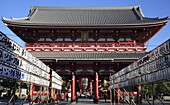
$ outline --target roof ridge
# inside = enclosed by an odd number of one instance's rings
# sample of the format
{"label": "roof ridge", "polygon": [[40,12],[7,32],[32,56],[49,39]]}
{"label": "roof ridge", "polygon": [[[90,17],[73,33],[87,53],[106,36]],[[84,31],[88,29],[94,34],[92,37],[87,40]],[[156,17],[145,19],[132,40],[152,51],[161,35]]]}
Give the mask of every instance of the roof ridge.
{"label": "roof ridge", "polygon": [[87,7],[89,6],[85,7],[55,7],[41,6],[32,6],[31,9],[37,9],[41,10],[42,9],[47,9],[45,10],[50,9],[50,10],[53,9],[58,9],[56,10],[61,9],[67,9],[65,10],[69,9],[70,10],[71,9],[76,10],[74,9],[79,10],[95,10],[102,9],[106,10],[119,9],[123,10],[121,9],[125,10],[124,9],[126,10],[127,8],[127,10],[139,7],[140,6],[113,6],[99,7],[89,7],[91,6]]}

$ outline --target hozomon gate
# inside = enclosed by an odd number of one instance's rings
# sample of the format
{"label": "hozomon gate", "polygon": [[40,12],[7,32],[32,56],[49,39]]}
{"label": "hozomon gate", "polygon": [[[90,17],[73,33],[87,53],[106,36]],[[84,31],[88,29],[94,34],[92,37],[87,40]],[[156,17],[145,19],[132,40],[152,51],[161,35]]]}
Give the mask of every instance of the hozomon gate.
{"label": "hozomon gate", "polygon": [[85,8],[81,7],[45,7],[33,6],[30,10],[28,16],[23,18],[13,18],[9,19],[2,17],[3,23],[12,30],[19,37],[26,42],[26,50],[32,53],[33,55],[41,60],[52,68],[66,81],[71,81],[71,98],[74,102],[76,98],[76,91],[80,91],[77,81],[83,78],[88,78],[89,82],[89,87],[93,87],[94,93],[94,102],[98,102],[99,97],[98,94],[98,86],[101,85],[103,80],[109,80],[109,76],[120,70],[135,61],[142,57],[146,54],[146,48],[145,43],[159,31],[167,22],[169,18],[148,18],[143,15],[139,6],[119,7],[89,7]]}

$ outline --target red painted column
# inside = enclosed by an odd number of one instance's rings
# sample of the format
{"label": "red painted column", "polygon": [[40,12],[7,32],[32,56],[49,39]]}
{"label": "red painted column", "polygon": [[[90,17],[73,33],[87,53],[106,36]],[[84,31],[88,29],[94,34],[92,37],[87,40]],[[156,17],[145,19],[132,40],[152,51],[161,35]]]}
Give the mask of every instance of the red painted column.
{"label": "red painted column", "polygon": [[117,88],[115,89],[116,93],[116,102],[119,103],[120,101],[120,93],[119,84],[117,84]]}
{"label": "red painted column", "polygon": [[39,89],[40,93],[39,92],[40,99],[38,101],[40,104],[43,100],[42,99],[42,93],[43,95],[42,88],[44,87],[40,86],[40,91]]}
{"label": "red painted column", "polygon": [[56,90],[56,99],[58,102],[59,98],[59,92],[60,91]]}
{"label": "red painted column", "polygon": [[61,91],[59,90],[57,90],[57,98],[58,102],[56,103],[60,104],[61,98],[62,100]]}
{"label": "red painted column", "polygon": [[92,94],[92,81],[90,81],[90,94]]}
{"label": "red painted column", "polygon": [[58,90],[56,90],[55,93],[55,100],[58,100]]}
{"label": "red painted column", "polygon": [[118,94],[117,97],[119,103],[120,101],[120,89],[118,88],[117,90]]}
{"label": "red painted column", "polygon": [[34,89],[34,85],[35,84],[31,83],[30,88],[30,99],[32,102],[33,99]]}
{"label": "red painted column", "polygon": [[72,74],[72,78],[71,91],[71,102],[75,102],[76,101],[75,90],[75,76],[73,72]]}
{"label": "red painted column", "polygon": [[138,104],[141,104],[142,102],[142,86],[140,84],[138,87]]}
{"label": "red painted column", "polygon": [[94,103],[98,103],[98,73],[96,73],[95,78],[95,87],[94,92],[95,90],[94,97]]}
{"label": "red painted column", "polygon": [[55,95],[54,97],[55,93],[54,88],[51,88],[51,98],[54,99],[55,99]]}

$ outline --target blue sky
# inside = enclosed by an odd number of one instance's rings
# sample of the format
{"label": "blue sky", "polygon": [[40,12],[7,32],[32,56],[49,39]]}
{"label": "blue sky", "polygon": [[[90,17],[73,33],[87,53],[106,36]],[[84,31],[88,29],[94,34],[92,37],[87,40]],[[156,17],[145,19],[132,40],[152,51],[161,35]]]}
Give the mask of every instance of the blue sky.
{"label": "blue sky", "polygon": [[[0,16],[3,16],[8,18],[13,17],[18,18],[22,17],[26,17],[28,14],[29,10],[31,6],[46,6],[73,7],[93,7],[116,6],[129,6],[140,5],[142,10],[145,17],[158,17],[158,16],[162,18],[163,17],[170,16],[170,10],[169,6],[170,4],[170,0],[1,0],[0,7],[1,8],[0,12]],[[147,51],[148,51],[154,48],[170,38],[170,23],[169,23],[164,27],[153,37],[147,42]],[[24,46],[24,42],[21,40],[5,26],[4,25],[2,21],[0,21],[0,31],[1,31],[6,34],[15,41],[21,45]]]}

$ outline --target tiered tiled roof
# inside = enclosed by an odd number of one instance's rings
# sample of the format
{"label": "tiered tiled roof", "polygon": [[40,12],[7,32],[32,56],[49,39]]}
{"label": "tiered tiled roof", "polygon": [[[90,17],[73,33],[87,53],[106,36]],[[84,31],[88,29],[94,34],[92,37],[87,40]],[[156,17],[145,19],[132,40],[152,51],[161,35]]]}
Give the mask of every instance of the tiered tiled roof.
{"label": "tiered tiled roof", "polygon": [[106,27],[111,26],[116,27],[129,26],[134,27],[132,26],[150,25],[162,23],[166,23],[168,20],[168,18],[148,18],[144,17],[139,6],[119,7],[88,7],[84,8],[80,7],[69,7],[71,8],[65,7],[67,8],[61,7],[43,7],[35,6],[30,9],[30,12],[28,16],[24,18],[14,18],[8,19],[3,17],[2,19],[4,23],[8,24],[9,25],[14,25],[33,26],[58,26],[63,27],[68,26],[72,27],[79,26],[104,26]]}
{"label": "tiered tiled roof", "polygon": [[147,54],[143,52],[137,52],[139,53],[133,52],[117,52],[119,53],[113,52],[63,52],[65,53],[61,52],[31,52],[33,55],[34,56],[40,59],[50,59],[65,60],[110,60],[114,59],[112,60],[117,59],[138,59],[144,56],[145,55]]}

